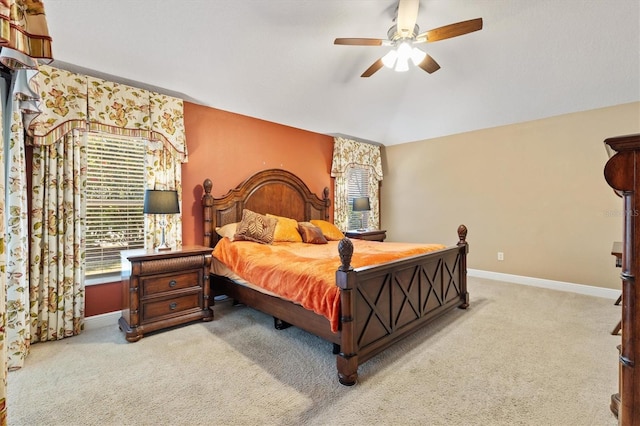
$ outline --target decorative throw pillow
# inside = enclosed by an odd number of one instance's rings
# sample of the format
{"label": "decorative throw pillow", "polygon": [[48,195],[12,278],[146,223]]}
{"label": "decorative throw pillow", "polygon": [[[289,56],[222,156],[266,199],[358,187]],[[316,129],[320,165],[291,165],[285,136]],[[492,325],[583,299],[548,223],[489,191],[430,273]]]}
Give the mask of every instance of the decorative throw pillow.
{"label": "decorative throw pillow", "polygon": [[273,237],[277,221],[275,218],[271,218],[264,215],[259,214],[247,209],[243,209],[242,221],[238,224],[234,240],[246,240],[266,244],[271,244],[273,241]]}
{"label": "decorative throw pillow", "polygon": [[321,229],[323,234],[327,240],[342,240],[345,236],[335,225],[330,222],[323,220],[311,220],[310,222]]}
{"label": "decorative throw pillow", "polygon": [[298,230],[301,236],[304,243],[317,244],[326,244],[328,243],[322,232],[322,230],[318,227],[309,222],[299,222],[298,225]]}
{"label": "decorative throw pillow", "polygon": [[303,242],[302,238],[298,230],[298,223],[296,220],[284,217],[268,214],[265,216],[277,219],[277,223],[274,234],[273,241],[276,242]]}
{"label": "decorative throw pillow", "polygon": [[231,223],[221,226],[223,227],[216,227],[216,233],[221,237],[226,237],[230,239],[232,242],[234,239],[234,235],[236,234],[237,230],[238,222],[233,222],[235,223]]}

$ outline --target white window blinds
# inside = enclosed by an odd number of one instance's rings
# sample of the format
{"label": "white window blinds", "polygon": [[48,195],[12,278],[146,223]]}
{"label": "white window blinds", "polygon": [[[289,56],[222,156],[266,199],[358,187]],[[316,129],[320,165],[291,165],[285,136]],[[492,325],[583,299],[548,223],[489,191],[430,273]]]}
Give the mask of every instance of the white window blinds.
{"label": "white window blinds", "polygon": [[368,228],[368,212],[353,212],[353,198],[368,197],[369,195],[369,168],[353,166],[349,169],[348,176],[348,199],[349,217],[348,228],[353,229]]}
{"label": "white window blinds", "polygon": [[120,271],[120,251],[140,248],[144,248],[144,223],[143,206],[145,181],[144,174],[144,166],[145,146],[144,141],[131,138],[110,136],[91,133],[88,138],[87,155],[88,159],[87,180],[87,202],[86,275],[93,275]]}

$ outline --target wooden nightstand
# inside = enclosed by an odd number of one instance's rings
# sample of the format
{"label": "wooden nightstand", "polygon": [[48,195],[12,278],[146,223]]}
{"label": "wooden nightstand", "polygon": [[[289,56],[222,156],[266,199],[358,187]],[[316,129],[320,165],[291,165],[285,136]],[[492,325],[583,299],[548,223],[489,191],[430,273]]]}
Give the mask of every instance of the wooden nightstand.
{"label": "wooden nightstand", "polygon": [[345,236],[351,238],[356,239],[360,239],[372,241],[378,241],[382,242],[386,237],[386,230],[366,230],[362,231],[356,230],[350,230],[345,232]]}
{"label": "wooden nightstand", "polygon": [[209,269],[211,262],[211,248],[202,246],[188,246],[177,250],[157,252],[150,250],[131,250],[121,252],[122,271],[123,308],[119,324],[120,329],[125,332],[127,341],[135,342],[141,339],[145,333],[197,320],[212,321],[213,313],[209,306]]}

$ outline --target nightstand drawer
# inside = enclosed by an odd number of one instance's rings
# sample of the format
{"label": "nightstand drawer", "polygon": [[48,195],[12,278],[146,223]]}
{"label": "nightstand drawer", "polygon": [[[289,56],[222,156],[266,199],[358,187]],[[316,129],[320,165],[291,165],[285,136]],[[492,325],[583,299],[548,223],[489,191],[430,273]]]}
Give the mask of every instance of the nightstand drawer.
{"label": "nightstand drawer", "polygon": [[141,285],[142,289],[141,296],[143,297],[165,292],[175,290],[198,286],[200,281],[199,278],[199,271],[186,272],[188,273],[159,276],[141,277]]}
{"label": "nightstand drawer", "polygon": [[200,297],[200,293],[192,293],[194,294],[154,301],[142,302],[142,322],[152,321],[157,319],[159,317],[180,313],[187,310],[199,308],[201,302]]}

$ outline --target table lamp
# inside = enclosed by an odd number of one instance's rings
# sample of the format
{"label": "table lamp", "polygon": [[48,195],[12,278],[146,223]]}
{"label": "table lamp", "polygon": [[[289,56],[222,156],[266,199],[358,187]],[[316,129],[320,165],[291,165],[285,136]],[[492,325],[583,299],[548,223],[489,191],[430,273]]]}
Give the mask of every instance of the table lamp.
{"label": "table lamp", "polygon": [[165,239],[166,217],[167,214],[175,214],[180,213],[177,190],[145,190],[143,214],[160,214],[162,216],[159,222],[162,231],[161,238],[161,243],[156,249],[156,251],[172,250],[166,243]]}
{"label": "table lamp", "polygon": [[352,210],[355,212],[360,212],[361,216],[361,227],[356,231],[365,231],[363,224],[364,211],[369,211],[370,209],[369,197],[360,197],[353,199],[353,206]]}

